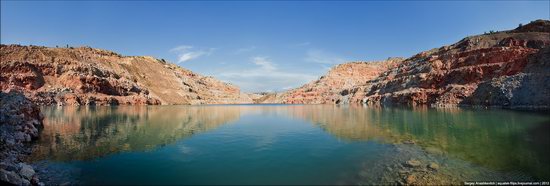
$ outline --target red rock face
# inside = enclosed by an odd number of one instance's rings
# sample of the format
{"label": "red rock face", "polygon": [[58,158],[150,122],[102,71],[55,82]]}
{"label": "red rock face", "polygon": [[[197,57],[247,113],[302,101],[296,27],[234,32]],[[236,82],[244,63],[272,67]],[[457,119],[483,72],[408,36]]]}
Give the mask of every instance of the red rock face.
{"label": "red rock face", "polygon": [[[422,53],[406,60],[397,68],[390,71],[370,82],[370,87],[362,92],[354,92],[364,96],[362,103],[377,105],[386,104],[415,105],[450,106],[455,106],[463,104],[468,105],[473,103],[464,100],[472,100],[471,96],[477,89],[479,84],[489,82],[496,78],[511,76],[521,73],[526,72],[526,66],[534,61],[530,58],[541,49],[550,45],[550,34],[545,32],[503,32],[494,34],[469,37],[453,45]],[[501,106],[505,104],[495,102],[490,105]],[[541,23],[549,26],[548,22]]]}
{"label": "red rock face", "polygon": [[371,89],[366,93],[365,102],[370,103],[379,103],[383,101],[400,104],[416,105],[419,104],[458,104],[462,98],[469,96],[478,84],[496,77],[516,74],[522,71],[527,63],[530,55],[537,52],[539,50],[519,47],[499,48],[482,49],[458,53],[444,57],[439,57],[432,55],[424,59],[416,59],[412,58],[406,61],[396,70],[389,72],[388,75],[379,77],[373,81]]}
{"label": "red rock face", "polygon": [[[339,65],[331,70],[327,75],[316,81],[299,88],[283,93],[280,97],[280,103],[363,103],[369,105],[428,105],[440,107],[467,105],[550,108],[550,59],[548,52],[550,44],[550,21],[539,20],[514,30],[468,37],[455,44],[423,52],[405,60],[390,60],[373,64],[369,63],[350,63]],[[539,69],[549,69],[543,72]]]}
{"label": "red rock face", "polygon": [[39,88],[44,85],[44,81],[43,77],[40,73],[40,70],[33,65],[28,63],[11,63],[4,65],[0,66],[0,71],[2,72],[0,75],[0,86],[3,90],[8,88],[11,86],[15,86],[23,88],[27,90],[35,90]]}
{"label": "red rock face", "polygon": [[16,90],[21,91],[32,101],[42,105],[116,105],[187,104],[226,103],[246,103],[252,100],[240,92],[239,88],[208,77],[201,76],[178,66],[150,57],[124,57],[118,54],[108,51],[86,47],[74,48],[52,48],[32,46],[6,45],[1,45],[0,52],[2,57],[0,63],[0,87],[3,91]]}

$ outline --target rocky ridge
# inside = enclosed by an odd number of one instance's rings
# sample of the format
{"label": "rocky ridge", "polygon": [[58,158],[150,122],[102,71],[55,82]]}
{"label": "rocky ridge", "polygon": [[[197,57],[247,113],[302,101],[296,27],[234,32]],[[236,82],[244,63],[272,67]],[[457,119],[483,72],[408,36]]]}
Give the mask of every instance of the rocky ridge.
{"label": "rocky ridge", "polygon": [[224,104],[253,102],[246,94],[241,93],[239,88],[233,85],[222,82],[213,78],[200,75],[165,61],[146,56],[125,56],[109,51],[87,47],[53,48],[35,46],[1,45],[0,50],[1,59],[0,64],[0,87],[3,91],[16,90],[21,91],[34,102],[41,105],[146,105],[169,104]]}
{"label": "rocky ridge", "polygon": [[305,85],[297,89],[269,96],[276,97],[275,101],[281,103],[331,103],[335,104],[356,103],[361,103],[369,105],[427,105],[437,107],[450,107],[470,105],[492,106],[512,108],[525,108],[546,109],[550,108],[550,59],[549,55],[550,37],[550,20],[538,20],[512,30],[467,37],[454,44],[422,52],[405,60],[395,59],[373,63],[358,63],[354,62],[339,65],[331,69],[327,75],[314,82]]}
{"label": "rocky ridge", "polygon": [[[406,105],[428,105],[442,107],[465,105],[472,105],[518,107],[550,107],[550,100],[541,98],[550,96],[548,87],[545,82],[550,82],[548,67],[549,63],[545,54],[550,43],[550,32],[539,32],[539,29],[533,30],[519,28],[515,30],[468,37],[452,45],[420,53],[406,60],[396,68],[384,73],[379,77],[369,82],[365,91],[355,93],[366,94],[361,102],[372,105],[389,105],[393,104]],[[539,20],[524,26],[530,28],[550,27],[550,21]],[[540,85],[539,87],[527,86],[534,83]],[[536,79],[542,80],[538,82],[530,81]],[[543,68],[537,71],[533,68]],[[490,88],[494,85],[500,88]]]}

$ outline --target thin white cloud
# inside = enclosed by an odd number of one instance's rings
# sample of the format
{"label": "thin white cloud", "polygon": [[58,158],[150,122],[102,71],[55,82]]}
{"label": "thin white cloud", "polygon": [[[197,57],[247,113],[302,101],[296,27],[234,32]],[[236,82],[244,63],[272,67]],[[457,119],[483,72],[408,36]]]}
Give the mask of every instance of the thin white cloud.
{"label": "thin white cloud", "polygon": [[349,60],[347,60],[331,53],[326,52],[321,50],[316,49],[312,49],[307,51],[305,61],[306,61],[323,64],[330,64],[330,65],[343,63]]}
{"label": "thin white cloud", "polygon": [[298,47],[303,46],[307,46],[311,45],[311,42],[301,42],[303,43],[298,43],[294,45]]}
{"label": "thin white cloud", "polygon": [[253,51],[258,48],[255,46],[250,46],[248,47],[240,48],[235,51],[235,54],[240,54]]}
{"label": "thin white cloud", "polygon": [[255,57],[253,58],[252,59],[253,63],[259,66],[260,66],[261,69],[265,71],[274,71],[278,69],[265,57]]}
{"label": "thin white cloud", "polygon": [[271,61],[268,57],[263,57],[259,56],[251,58],[251,62],[255,65],[253,68],[230,72],[226,72],[218,74],[218,78],[222,79],[222,80],[234,83],[243,89],[243,91],[252,92],[256,92],[276,90],[281,90],[281,87],[296,87],[313,80],[317,78],[316,76],[306,74],[286,72],[279,69],[276,64]]}
{"label": "thin white cloud", "polygon": [[202,49],[195,49],[195,47],[186,45],[181,45],[170,50],[170,52],[178,53],[177,54],[178,56],[177,63],[181,63],[189,61],[198,58],[202,56],[207,56],[211,54],[214,50],[214,48]]}

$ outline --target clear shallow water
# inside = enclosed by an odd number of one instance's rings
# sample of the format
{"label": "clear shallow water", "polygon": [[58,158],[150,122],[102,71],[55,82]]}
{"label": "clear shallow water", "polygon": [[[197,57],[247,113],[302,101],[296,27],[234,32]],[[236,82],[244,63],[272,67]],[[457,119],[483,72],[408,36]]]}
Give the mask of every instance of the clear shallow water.
{"label": "clear shallow water", "polygon": [[48,183],[101,184],[360,184],[395,183],[403,180],[404,162],[411,159],[419,160],[423,166],[436,162],[441,168],[428,174],[437,177],[431,181],[510,180],[550,180],[550,116],[546,113],[537,113],[502,110],[402,108],[368,108],[353,106],[310,105],[221,105],[213,106],[63,107],[44,107],[45,126],[31,159],[38,168],[40,177]]}

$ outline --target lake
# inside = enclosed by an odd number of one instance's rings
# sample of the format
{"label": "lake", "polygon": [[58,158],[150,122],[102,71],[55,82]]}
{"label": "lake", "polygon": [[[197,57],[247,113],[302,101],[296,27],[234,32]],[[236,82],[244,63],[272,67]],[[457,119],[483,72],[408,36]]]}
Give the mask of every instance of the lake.
{"label": "lake", "polygon": [[364,184],[435,183],[461,183],[465,181],[537,181],[550,180],[550,115],[546,112],[532,112],[490,109],[474,109],[452,108],[441,109],[423,108],[403,108],[321,105],[209,105],[205,106],[129,106],[107,107],[46,107],[42,109],[45,117],[44,128],[30,158],[44,183],[97,184]]}

